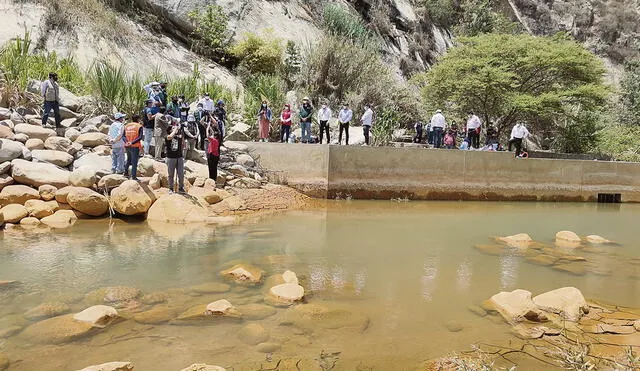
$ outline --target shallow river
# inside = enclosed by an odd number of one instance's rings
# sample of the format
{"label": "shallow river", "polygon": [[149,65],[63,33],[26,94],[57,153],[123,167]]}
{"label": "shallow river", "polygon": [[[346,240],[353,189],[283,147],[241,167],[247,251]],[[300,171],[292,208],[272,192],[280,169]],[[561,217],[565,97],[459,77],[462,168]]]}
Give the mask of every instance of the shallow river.
{"label": "shallow river", "polygon": [[[238,307],[261,302],[267,287],[234,286],[227,293],[207,294],[192,290],[194,286],[223,281],[218,272],[238,262],[252,263],[266,271],[265,277],[289,269],[296,272],[307,292],[307,306],[328,309],[330,314],[310,319],[291,309],[280,308],[264,319],[232,321],[218,320],[188,325],[169,323],[149,325],[132,320],[136,313],[153,307],[133,301],[119,311],[126,319],[82,339],[58,345],[39,344],[19,333],[0,340],[0,351],[12,360],[11,370],[75,370],[93,364],[111,361],[133,361],[137,370],[177,370],[197,362],[220,365],[235,370],[273,369],[281,358],[280,370],[288,369],[300,358],[300,369],[327,370],[335,362],[335,370],[415,370],[425,360],[468,349],[474,343],[504,343],[510,338],[509,327],[489,317],[481,317],[468,309],[502,290],[526,289],[536,294],[563,286],[577,286],[587,298],[628,306],[640,307],[640,246],[638,239],[640,205],[432,202],[375,202],[343,201],[329,203],[326,209],[272,215],[240,226],[200,227],[113,223],[110,227],[106,221],[83,221],[66,231],[17,236],[6,231],[0,243],[0,280],[18,280],[19,284],[0,289],[0,333],[3,328],[29,326],[22,314],[43,302],[66,302],[74,313],[90,306],[86,294],[107,286],[132,286],[146,293],[162,292],[176,296],[172,310],[178,313],[197,305],[225,298]],[[484,254],[473,245],[494,243],[490,237],[527,232],[537,241],[551,245],[556,231],[569,229],[581,235],[598,234],[618,243],[599,248],[588,247],[567,253],[585,257],[591,268],[577,275],[528,262],[525,256]],[[271,353],[263,353],[240,336],[240,329],[253,321],[266,329]],[[518,369],[535,369],[524,364]]]}

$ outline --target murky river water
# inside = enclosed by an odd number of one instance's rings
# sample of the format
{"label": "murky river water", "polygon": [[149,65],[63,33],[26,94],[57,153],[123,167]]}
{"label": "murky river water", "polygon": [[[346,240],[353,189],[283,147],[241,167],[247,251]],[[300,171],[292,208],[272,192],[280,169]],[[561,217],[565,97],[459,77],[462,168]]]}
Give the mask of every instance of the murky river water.
{"label": "murky river water", "polygon": [[[136,313],[154,307],[135,302],[120,310],[125,319],[85,338],[57,345],[40,344],[18,332],[0,340],[0,351],[12,360],[11,370],[75,370],[93,364],[118,360],[133,361],[137,370],[178,370],[198,361],[240,370],[273,369],[281,358],[280,370],[294,368],[292,360],[302,359],[299,368],[314,370],[335,362],[335,370],[418,370],[422,361],[468,348],[473,343],[500,343],[509,340],[509,327],[495,320],[472,313],[469,309],[499,291],[523,288],[536,294],[563,286],[577,286],[589,298],[640,308],[640,243],[637,235],[640,206],[581,204],[406,202],[330,202],[326,209],[271,215],[254,223],[219,228],[115,223],[108,227],[105,221],[83,221],[67,231],[18,235],[6,232],[0,243],[0,280],[18,280],[19,284],[0,289],[0,334],[3,329],[27,327],[32,323],[24,318],[24,312],[44,302],[66,302],[74,313],[91,305],[85,294],[107,286],[132,286],[146,293],[162,292],[174,297],[172,309],[176,314],[196,305],[225,298],[238,307],[261,302],[267,287],[248,288],[234,285],[228,293],[208,294],[195,291],[191,287],[212,282],[223,282],[218,272],[238,262],[248,262],[265,270],[267,276],[289,269],[298,273],[308,297],[306,306],[329,309],[330,315],[304,319],[294,308],[278,308],[275,313],[259,320],[214,321],[189,325],[165,323],[151,325],[134,321]],[[473,245],[494,243],[489,237],[527,232],[537,241],[551,245],[556,231],[569,229],[581,235],[598,234],[619,243],[615,246],[581,249],[570,253],[585,257],[592,268],[577,275],[526,262],[526,256],[484,254]],[[247,344],[239,334],[240,329],[255,321],[267,331],[272,354],[259,352],[262,348]],[[323,351],[338,356],[319,357]]]}

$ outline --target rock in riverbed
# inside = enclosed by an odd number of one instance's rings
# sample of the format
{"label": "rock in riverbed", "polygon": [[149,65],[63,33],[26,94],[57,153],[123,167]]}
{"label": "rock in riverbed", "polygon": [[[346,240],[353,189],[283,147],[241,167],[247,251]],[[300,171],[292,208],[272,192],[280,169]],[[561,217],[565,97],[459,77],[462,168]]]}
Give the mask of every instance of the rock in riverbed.
{"label": "rock in riverbed", "polygon": [[226,369],[219,366],[203,364],[193,364],[181,370],[182,371],[226,371]]}
{"label": "rock in riverbed", "polygon": [[71,309],[67,304],[63,303],[44,303],[27,311],[24,315],[26,319],[34,321],[42,320],[42,319],[54,317],[68,313]]}
{"label": "rock in riverbed", "polygon": [[95,365],[89,366],[77,371],[130,371],[134,369],[133,363],[129,362],[111,362],[105,363],[99,365]]}
{"label": "rock in riverbed", "polygon": [[221,272],[221,275],[226,278],[232,279],[239,283],[248,283],[255,284],[260,282],[262,278],[263,271],[261,269],[251,265],[243,264],[239,264]]}
{"label": "rock in riverbed", "polygon": [[533,242],[532,238],[528,234],[524,233],[520,233],[515,235],[503,237],[498,237],[498,240],[512,247],[526,247]]}
{"label": "rock in riverbed", "polygon": [[577,322],[583,315],[589,313],[589,308],[584,297],[580,291],[573,287],[564,287],[541,294],[533,298],[533,302],[538,308],[547,312],[558,314],[563,318],[570,321]]}
{"label": "rock in riverbed", "polygon": [[518,289],[511,292],[501,292],[491,297],[489,301],[502,316],[509,322],[521,322],[527,319],[531,321],[542,322],[547,320],[546,316],[538,309],[531,299],[532,295],[531,292],[524,290]]}
{"label": "rock in riverbed", "polygon": [[74,315],[73,318],[76,321],[87,323],[93,326],[98,327],[105,327],[114,320],[118,318],[118,313],[113,307],[102,305],[97,305],[88,308]]}

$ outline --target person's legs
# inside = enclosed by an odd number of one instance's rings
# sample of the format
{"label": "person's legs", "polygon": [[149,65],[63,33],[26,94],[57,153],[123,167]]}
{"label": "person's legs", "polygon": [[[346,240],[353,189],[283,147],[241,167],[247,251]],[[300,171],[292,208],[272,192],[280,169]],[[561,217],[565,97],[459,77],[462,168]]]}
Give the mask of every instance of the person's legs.
{"label": "person's legs", "polygon": [[349,145],[349,123],[345,123],[344,125],[345,129],[345,145]]}
{"label": "person's legs", "polygon": [[520,156],[521,152],[522,144],[522,139],[514,138],[514,143],[516,150],[515,156],[517,157]]}
{"label": "person's legs", "polygon": [[284,141],[285,129],[285,125],[281,125],[280,128],[280,142],[283,143]]}
{"label": "person's legs", "polygon": [[339,126],[339,133],[338,144],[340,145],[342,142],[342,137],[344,128],[344,124],[342,123],[340,123]]}
{"label": "person's legs", "polygon": [[162,137],[156,136],[154,136],[155,154],[155,159],[160,160],[161,160],[162,156],[162,152],[164,147],[165,142]]}
{"label": "person's legs", "polygon": [[323,139],[325,131],[326,129],[327,137],[327,143],[329,143],[329,139],[328,122],[326,121],[320,121],[320,128],[319,143],[322,144]]}
{"label": "person's legs", "polygon": [[290,125],[286,125],[285,128],[286,137],[285,138],[285,142],[287,143],[289,142],[291,126]]}
{"label": "person's legs", "polygon": [[207,153],[207,161],[209,176],[209,178],[214,180],[215,181],[217,177],[217,164],[214,165],[214,155],[210,153]]}
{"label": "person's legs", "polygon": [[440,148],[441,146],[441,140],[442,128],[438,127],[435,127],[434,130],[434,147],[436,148]]}
{"label": "person's legs", "polygon": [[179,192],[185,192],[184,187],[184,158],[181,157],[176,159],[177,161],[176,167],[177,171],[178,180]]}
{"label": "person's legs", "polygon": [[306,133],[307,123],[305,122],[301,122],[301,141],[302,143],[306,143]]}
{"label": "person's legs", "polygon": [[174,179],[177,162],[177,159],[173,158],[166,158],[165,160],[168,170],[168,184],[170,192],[174,192]]}
{"label": "person's legs", "polygon": [[205,149],[205,145],[206,129],[203,125],[199,124],[198,123],[199,133],[199,139],[197,145],[196,143],[196,148],[203,150]]}
{"label": "person's legs", "polygon": [[129,154],[131,158],[131,177],[132,179],[137,180],[137,169],[139,157],[139,148],[137,147],[130,147],[129,150]]}
{"label": "person's legs", "polygon": [[478,149],[480,146],[480,137],[479,133],[476,132],[478,131],[474,131],[474,136],[473,140],[474,144],[474,148]]}
{"label": "person's legs", "polygon": [[127,178],[129,175],[129,167],[131,166],[132,162],[132,157],[130,152],[130,148],[125,148],[126,156],[127,157],[126,160],[124,170],[124,174]]}
{"label": "person's legs", "polygon": [[326,130],[327,144],[330,144],[330,129],[328,121],[326,124]]}
{"label": "person's legs", "polygon": [[143,128],[143,143],[144,155],[149,155],[150,153],[150,149],[151,143],[153,136],[153,129],[151,128]]}
{"label": "person's legs", "polygon": [[43,107],[42,123],[41,124],[43,127],[47,125],[48,124],[48,120],[49,114],[52,108],[52,102],[45,101]]}
{"label": "person's legs", "polygon": [[369,135],[370,127],[368,126],[363,126],[363,131],[365,139],[365,144],[368,145],[369,145]]}
{"label": "person's legs", "polygon": [[118,155],[116,166],[116,173],[121,174],[125,173],[124,172],[125,158],[125,151],[124,147],[122,147],[117,149],[117,157]]}
{"label": "person's legs", "polygon": [[60,128],[61,126],[61,119],[59,103],[54,101],[52,107],[54,111],[55,124],[56,128]]}

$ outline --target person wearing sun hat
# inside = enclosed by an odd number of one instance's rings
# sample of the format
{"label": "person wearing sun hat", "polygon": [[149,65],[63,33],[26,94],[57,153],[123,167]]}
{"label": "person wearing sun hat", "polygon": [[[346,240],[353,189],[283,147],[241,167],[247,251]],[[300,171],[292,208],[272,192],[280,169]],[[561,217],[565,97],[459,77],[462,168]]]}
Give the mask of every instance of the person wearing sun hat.
{"label": "person wearing sun hat", "polygon": [[302,105],[299,112],[300,125],[302,130],[301,137],[301,143],[311,143],[311,125],[313,113],[313,108],[311,105],[310,99],[308,97],[304,97],[302,101]]}
{"label": "person wearing sun hat", "polygon": [[115,174],[124,174],[125,160],[125,141],[123,140],[124,130],[124,119],[126,118],[126,114],[118,112],[119,113],[114,114],[114,120],[110,126],[108,135],[112,148],[111,152],[112,162],[111,172]]}

